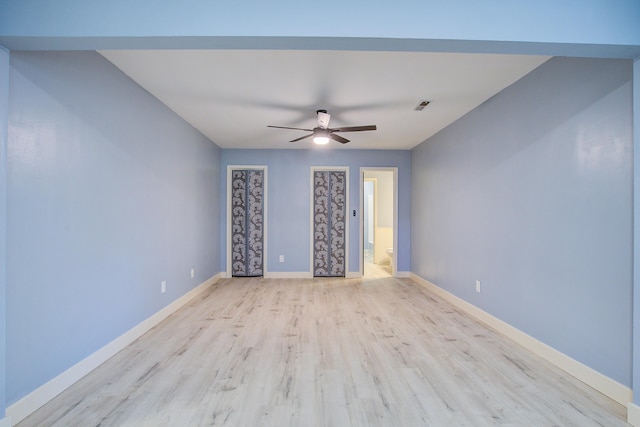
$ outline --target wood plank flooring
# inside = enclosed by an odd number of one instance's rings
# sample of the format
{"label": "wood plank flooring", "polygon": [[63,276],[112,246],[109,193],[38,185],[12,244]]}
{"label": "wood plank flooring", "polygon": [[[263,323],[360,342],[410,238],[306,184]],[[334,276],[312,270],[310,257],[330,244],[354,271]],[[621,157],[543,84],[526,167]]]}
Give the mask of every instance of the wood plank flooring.
{"label": "wood plank flooring", "polygon": [[385,278],[390,278],[392,275],[392,267],[388,264],[376,264],[372,262],[368,262],[367,263],[365,259],[364,267],[364,271],[365,279],[367,280]]}
{"label": "wood plank flooring", "polygon": [[18,425],[23,426],[436,426],[624,426],[626,409],[479,323],[409,279],[387,278],[366,279],[223,279]]}

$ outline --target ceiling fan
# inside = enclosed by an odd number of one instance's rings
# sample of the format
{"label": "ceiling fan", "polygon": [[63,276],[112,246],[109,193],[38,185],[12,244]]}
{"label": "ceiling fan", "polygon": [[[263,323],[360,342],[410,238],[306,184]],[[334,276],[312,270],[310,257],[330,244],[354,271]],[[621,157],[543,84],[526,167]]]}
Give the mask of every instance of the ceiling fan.
{"label": "ceiling fan", "polygon": [[319,144],[327,144],[331,138],[332,139],[343,144],[349,143],[349,140],[339,135],[335,134],[335,132],[345,132],[366,131],[375,130],[377,129],[375,125],[356,126],[349,127],[333,128],[328,128],[330,117],[326,110],[317,110],[317,127],[310,129],[268,125],[267,127],[283,129],[287,129],[307,131],[312,133],[292,140],[289,142],[296,142],[313,136],[314,143]]}

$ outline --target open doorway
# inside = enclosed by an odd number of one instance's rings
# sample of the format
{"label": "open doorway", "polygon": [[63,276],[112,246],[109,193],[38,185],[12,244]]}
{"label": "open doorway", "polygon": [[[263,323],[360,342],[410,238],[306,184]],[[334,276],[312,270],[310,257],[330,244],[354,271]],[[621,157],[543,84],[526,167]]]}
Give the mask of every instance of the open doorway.
{"label": "open doorway", "polygon": [[362,209],[361,224],[361,274],[366,278],[389,277],[395,275],[397,262],[395,254],[397,222],[396,180],[397,168],[361,168],[361,205]]}

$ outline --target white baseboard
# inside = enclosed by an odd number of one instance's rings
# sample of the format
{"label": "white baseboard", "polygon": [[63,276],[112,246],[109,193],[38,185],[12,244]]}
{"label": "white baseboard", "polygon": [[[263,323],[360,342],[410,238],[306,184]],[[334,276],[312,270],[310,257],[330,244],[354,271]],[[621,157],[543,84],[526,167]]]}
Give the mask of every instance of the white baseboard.
{"label": "white baseboard", "polygon": [[626,406],[632,401],[632,390],[627,387],[534,338],[462,299],[413,273],[410,273],[410,278],[464,311],[473,317],[499,332],[583,382],[619,403]]}
{"label": "white baseboard", "polygon": [[[224,273],[219,273],[185,294],[156,313],[86,358],[82,360],[62,373],[6,408],[6,414],[14,423],[18,423],[97,367],[148,331],[224,276]],[[4,426],[0,422],[0,427]]]}
{"label": "white baseboard", "polygon": [[313,278],[312,273],[308,272],[268,272],[264,274],[264,278],[287,279],[300,279]]}
{"label": "white baseboard", "polygon": [[634,427],[640,427],[640,406],[636,405],[633,403],[628,403],[627,408],[627,422],[633,426]]}
{"label": "white baseboard", "polygon": [[[365,277],[359,272],[348,272],[345,277],[347,279],[359,279]],[[404,271],[399,271],[392,277],[403,278],[410,278],[410,272]]]}

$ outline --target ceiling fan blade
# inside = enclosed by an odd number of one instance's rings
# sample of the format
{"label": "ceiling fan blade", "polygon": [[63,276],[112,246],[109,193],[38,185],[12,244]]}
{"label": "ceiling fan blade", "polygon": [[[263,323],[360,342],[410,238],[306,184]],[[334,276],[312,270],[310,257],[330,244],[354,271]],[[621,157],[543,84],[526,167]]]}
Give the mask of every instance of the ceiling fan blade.
{"label": "ceiling fan blade", "polygon": [[345,144],[349,142],[349,140],[339,135],[333,134],[335,133],[330,133],[329,136],[332,139],[343,144]]}
{"label": "ceiling fan blade", "polygon": [[365,131],[370,131],[375,130],[378,128],[374,125],[366,125],[364,126],[343,127],[341,128],[330,129],[331,132],[344,132]]}
{"label": "ceiling fan blade", "polygon": [[296,142],[301,140],[312,136],[314,134],[309,134],[292,140],[290,141],[288,142]]}
{"label": "ceiling fan blade", "polygon": [[299,128],[291,127],[275,126],[271,125],[267,125],[267,127],[273,128],[284,129],[299,130],[312,132],[314,130],[312,129]]}

